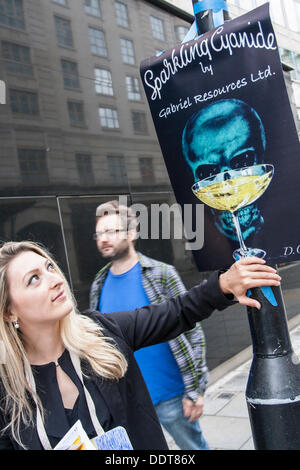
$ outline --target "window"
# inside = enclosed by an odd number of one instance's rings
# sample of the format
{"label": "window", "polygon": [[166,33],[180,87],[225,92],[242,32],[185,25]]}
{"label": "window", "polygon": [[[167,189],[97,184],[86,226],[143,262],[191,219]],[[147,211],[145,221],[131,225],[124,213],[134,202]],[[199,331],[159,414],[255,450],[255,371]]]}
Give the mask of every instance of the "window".
{"label": "window", "polygon": [[113,96],[113,92],[112,79],[111,73],[108,69],[95,68],[95,87],[96,93]]}
{"label": "window", "polygon": [[89,27],[89,36],[91,48],[92,53],[102,56],[107,57],[107,49],[104,34],[101,30],[91,27]]}
{"label": "window", "polygon": [[153,37],[160,40],[165,40],[164,27],[163,22],[162,20],[152,16],[150,16],[150,20],[151,24]]}
{"label": "window", "polygon": [[278,24],[283,26],[285,25],[283,9],[282,8],[281,1],[275,0],[271,0],[270,3],[270,14],[272,21],[273,21]]}
{"label": "window", "polygon": [[129,76],[126,76],[126,83],[128,99],[130,100],[139,101],[141,100],[141,96],[138,78]]}
{"label": "window", "polygon": [[59,45],[71,47],[73,46],[73,40],[72,35],[71,24],[70,20],[56,16],[54,16],[56,31],[57,40]]}
{"label": "window", "polygon": [[17,90],[11,89],[10,92],[10,99],[11,109],[13,113],[17,113],[31,115],[39,115],[38,98],[37,93]]}
{"label": "window", "polygon": [[52,0],[53,2],[59,4],[63,6],[67,6],[66,0]]}
{"label": "window", "polygon": [[111,181],[115,184],[127,184],[128,181],[127,176],[125,161],[124,157],[122,156],[109,156],[107,157],[108,163],[108,168]]}
{"label": "window", "polygon": [[294,0],[285,0],[284,4],[285,12],[287,17],[288,23],[288,27],[292,30],[298,32],[300,31],[300,16],[298,19],[298,13],[300,13],[299,3],[294,2]]}
{"label": "window", "polygon": [[292,78],[295,80],[300,81],[300,54],[293,52],[293,57],[294,69],[291,73]]}
{"label": "window", "polygon": [[19,165],[23,183],[33,185],[37,185],[47,184],[49,181],[49,179],[46,158],[46,154],[45,150],[37,149],[23,149],[21,147],[18,151],[18,155]]}
{"label": "window", "polygon": [[182,42],[189,30],[189,28],[185,26],[181,25],[177,26],[175,26],[175,33],[176,39],[178,42]]}
{"label": "window", "polygon": [[94,177],[92,165],[92,159],[90,154],[86,154],[76,153],[75,157],[76,159],[76,163],[79,177],[80,185],[93,185],[94,183]]}
{"label": "window", "polygon": [[87,13],[94,16],[101,17],[101,13],[100,9],[99,0],[85,0],[85,9],[86,13]]}
{"label": "window", "polygon": [[5,60],[5,67],[7,72],[28,75],[33,75],[33,69],[31,63],[30,55],[30,51],[29,47],[23,46],[5,41],[2,41],[2,55]]}
{"label": "window", "polygon": [[85,123],[83,104],[84,103],[73,101],[68,101],[67,103],[68,107],[68,111],[70,122],[73,125],[84,125]]}
{"label": "window", "polygon": [[292,67],[293,67],[293,63],[291,51],[287,50],[288,49],[279,48],[280,55],[282,62],[291,66]]}
{"label": "window", "polygon": [[132,116],[133,128],[135,133],[143,133],[143,134],[147,133],[147,126],[146,115],[144,112],[136,111],[132,111]]}
{"label": "window", "polygon": [[117,1],[115,1],[115,6],[117,22],[118,25],[123,27],[127,28],[129,27],[128,16],[127,5],[121,2]]}
{"label": "window", "polygon": [[140,158],[139,159],[139,164],[142,182],[145,184],[151,184],[155,183],[154,171],[153,164],[153,159],[148,157],[142,157]]}
{"label": "window", "polygon": [[121,47],[121,53],[123,62],[129,64],[135,64],[135,59],[133,42],[132,41],[127,39],[122,38],[120,39]]}
{"label": "window", "polygon": [[79,77],[78,73],[77,64],[74,62],[67,60],[61,59],[62,70],[63,72],[64,87],[66,88],[79,89],[80,87]]}
{"label": "window", "polygon": [[106,108],[100,107],[99,110],[100,125],[105,128],[115,129],[119,129],[119,124],[117,110],[110,108]]}
{"label": "window", "polygon": [[25,25],[23,5],[23,0],[0,0],[0,23],[5,25],[19,29],[25,29]]}
{"label": "window", "polygon": [[279,50],[282,62],[283,62],[291,66],[293,69],[291,72],[291,78],[295,80],[300,81],[300,55],[296,52],[280,48],[279,49]]}

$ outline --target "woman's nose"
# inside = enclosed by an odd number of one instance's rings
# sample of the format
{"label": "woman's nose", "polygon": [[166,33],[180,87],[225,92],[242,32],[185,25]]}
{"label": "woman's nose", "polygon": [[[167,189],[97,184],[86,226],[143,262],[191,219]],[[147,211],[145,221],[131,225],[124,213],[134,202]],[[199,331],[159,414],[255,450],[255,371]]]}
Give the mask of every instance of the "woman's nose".
{"label": "woman's nose", "polygon": [[63,284],[63,280],[59,274],[57,273],[50,273],[49,282],[51,288],[54,288],[58,286]]}

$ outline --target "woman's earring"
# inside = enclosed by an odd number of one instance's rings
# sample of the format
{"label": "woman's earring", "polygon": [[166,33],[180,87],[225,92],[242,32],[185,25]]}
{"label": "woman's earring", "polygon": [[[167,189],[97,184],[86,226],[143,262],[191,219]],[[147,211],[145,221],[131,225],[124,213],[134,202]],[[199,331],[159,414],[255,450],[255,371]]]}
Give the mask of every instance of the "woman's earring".
{"label": "woman's earring", "polygon": [[16,320],[12,322],[14,326],[15,329],[19,329],[19,325],[18,320]]}

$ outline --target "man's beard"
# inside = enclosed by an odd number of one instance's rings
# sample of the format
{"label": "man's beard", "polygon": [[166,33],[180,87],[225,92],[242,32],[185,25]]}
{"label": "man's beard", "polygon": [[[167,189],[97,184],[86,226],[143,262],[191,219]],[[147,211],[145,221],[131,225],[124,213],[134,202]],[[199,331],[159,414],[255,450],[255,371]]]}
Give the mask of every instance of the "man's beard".
{"label": "man's beard", "polygon": [[101,252],[102,257],[106,259],[107,260],[112,261],[119,260],[128,256],[130,247],[128,243],[125,244],[127,245],[117,247],[116,250],[111,253],[107,253],[107,254]]}

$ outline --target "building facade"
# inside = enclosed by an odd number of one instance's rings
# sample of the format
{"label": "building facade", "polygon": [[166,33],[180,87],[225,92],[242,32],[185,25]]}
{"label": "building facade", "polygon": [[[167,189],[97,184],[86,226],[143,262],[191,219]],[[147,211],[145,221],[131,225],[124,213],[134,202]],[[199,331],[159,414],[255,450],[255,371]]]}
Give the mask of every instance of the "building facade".
{"label": "building facade", "polygon": [[[141,204],[148,209],[149,236],[138,240],[138,248],[148,255],[175,265],[188,288],[202,280],[208,273],[199,273],[195,268],[191,252],[186,249],[185,240],[174,237],[174,228],[179,221],[176,213],[169,221],[170,237],[162,237],[160,232],[151,236],[151,207],[173,206],[175,200],[139,76],[139,65],[142,59],[181,42],[193,20],[191,12],[172,2],[159,0],[0,0],[0,79],[7,85],[6,103],[0,105],[0,235],[1,241],[29,239],[44,243],[57,258],[70,281],[81,310],[87,308],[89,288],[95,274],[103,263],[97,252],[93,236],[96,206],[102,202],[124,196],[129,204]],[[251,343],[245,310],[237,305],[203,322],[208,344],[208,364],[211,369]],[[288,270],[283,286],[289,297],[287,312],[289,317],[297,313],[299,283],[297,273],[298,266],[294,265]],[[238,5],[232,5],[233,13],[239,14]],[[282,43],[283,49],[287,50],[287,44]]]}

